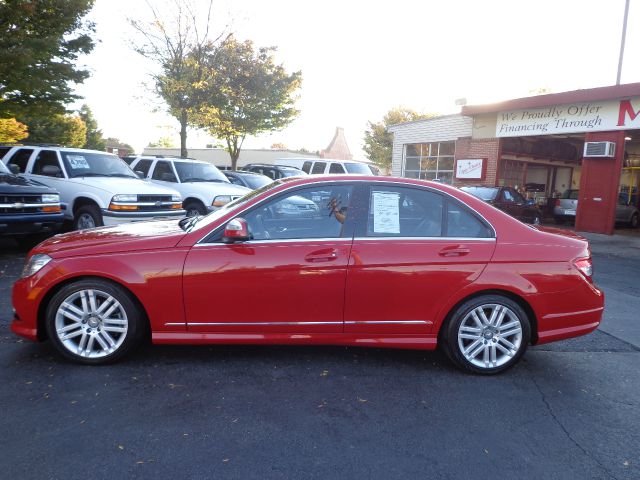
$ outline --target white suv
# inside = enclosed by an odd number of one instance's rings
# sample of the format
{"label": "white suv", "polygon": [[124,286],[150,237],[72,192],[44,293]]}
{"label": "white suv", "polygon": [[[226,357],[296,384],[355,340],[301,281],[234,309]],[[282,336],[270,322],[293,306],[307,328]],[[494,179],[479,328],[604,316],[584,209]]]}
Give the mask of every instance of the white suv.
{"label": "white suv", "polygon": [[231,201],[243,196],[252,189],[233,184],[212,164],[191,159],[182,159],[170,157],[137,156],[124,158],[135,172],[142,177],[148,179],[157,184],[170,187],[181,193],[183,200],[183,207],[186,211],[188,216],[205,215]]}
{"label": "white suv", "polygon": [[60,193],[61,207],[65,214],[65,219],[73,222],[73,229],[83,229],[106,225],[115,225],[131,221],[184,216],[185,212],[182,208],[182,200],[178,192],[169,188],[164,188],[139,179],[135,174],[119,157],[105,152],[52,146],[25,146],[13,146],[5,155],[2,160],[6,165],[16,165],[22,175],[55,189]]}

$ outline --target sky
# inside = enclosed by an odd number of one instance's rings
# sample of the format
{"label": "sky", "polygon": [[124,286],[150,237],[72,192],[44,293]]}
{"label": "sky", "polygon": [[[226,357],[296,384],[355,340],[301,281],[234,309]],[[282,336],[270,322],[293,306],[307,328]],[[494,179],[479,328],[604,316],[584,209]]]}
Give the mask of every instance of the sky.
{"label": "sky", "polygon": [[[459,113],[455,100],[465,98],[470,105],[523,97],[541,88],[556,92],[615,85],[625,0],[475,0],[397,0],[391,1],[362,0],[215,0],[211,32],[231,31],[239,38],[252,40],[256,46],[276,46],[276,59],[289,71],[302,71],[303,82],[297,103],[300,114],[285,130],[246,139],[244,148],[267,148],[278,142],[292,149],[320,150],[327,147],[337,127],[343,127],[354,158],[363,159],[362,143],[368,121],[378,122],[392,107],[403,106],[420,112]],[[91,108],[105,136],[116,137],[140,150],[149,143],[170,135],[178,146],[178,122],[167,114],[163,104],[150,92],[150,75],[156,66],[132,50],[137,37],[126,19],[149,19],[149,7],[144,0],[97,0],[89,18],[96,23],[97,47],[80,61],[91,71],[91,77],[76,89]],[[640,0],[631,0],[621,83],[640,82]],[[205,132],[190,130],[187,147],[200,148],[213,141]],[[172,0],[147,0],[164,12]],[[209,3],[204,0],[193,0],[199,8]]]}

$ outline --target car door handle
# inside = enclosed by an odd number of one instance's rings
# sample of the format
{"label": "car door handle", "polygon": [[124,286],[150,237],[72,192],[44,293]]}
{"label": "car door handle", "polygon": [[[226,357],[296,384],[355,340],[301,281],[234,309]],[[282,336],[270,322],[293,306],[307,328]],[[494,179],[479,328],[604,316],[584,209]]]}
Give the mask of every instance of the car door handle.
{"label": "car door handle", "polygon": [[334,250],[328,251],[324,250],[326,251],[314,252],[309,254],[305,256],[305,261],[310,262],[323,262],[332,261],[338,258],[338,253]]}
{"label": "car door handle", "polygon": [[444,257],[463,256],[467,255],[470,253],[470,249],[461,247],[446,247],[439,252],[439,255]]}

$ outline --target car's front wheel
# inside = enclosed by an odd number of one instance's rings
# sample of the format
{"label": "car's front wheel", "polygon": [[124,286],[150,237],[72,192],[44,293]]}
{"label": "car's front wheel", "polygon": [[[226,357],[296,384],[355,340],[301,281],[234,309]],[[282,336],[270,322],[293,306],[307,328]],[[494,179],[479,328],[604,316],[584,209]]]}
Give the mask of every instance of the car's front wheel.
{"label": "car's front wheel", "polygon": [[530,322],[526,313],[518,303],[502,295],[483,295],[464,302],[454,311],[444,328],[443,345],[446,353],[456,366],[475,373],[484,374],[494,374],[499,373],[513,366],[525,352],[531,336]]}
{"label": "car's front wheel", "polygon": [[89,279],[75,282],[65,286],[53,296],[46,310],[46,327],[48,335],[57,351],[63,356],[78,363],[89,364],[103,364],[118,360],[137,344],[143,329],[141,313],[129,294],[121,286],[99,279]]}
{"label": "car's front wheel", "polygon": [[103,219],[99,208],[95,205],[85,205],[77,210],[74,216],[73,226],[74,230],[81,230],[103,226]]}

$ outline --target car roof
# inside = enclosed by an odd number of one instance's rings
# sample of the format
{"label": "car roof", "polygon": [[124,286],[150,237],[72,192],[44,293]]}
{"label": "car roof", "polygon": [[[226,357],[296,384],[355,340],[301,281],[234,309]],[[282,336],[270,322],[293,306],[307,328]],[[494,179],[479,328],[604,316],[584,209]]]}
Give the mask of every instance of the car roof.
{"label": "car roof", "polygon": [[228,170],[222,170],[222,173],[231,175],[241,175],[250,176],[265,176],[261,174],[260,173],[248,171]]}

